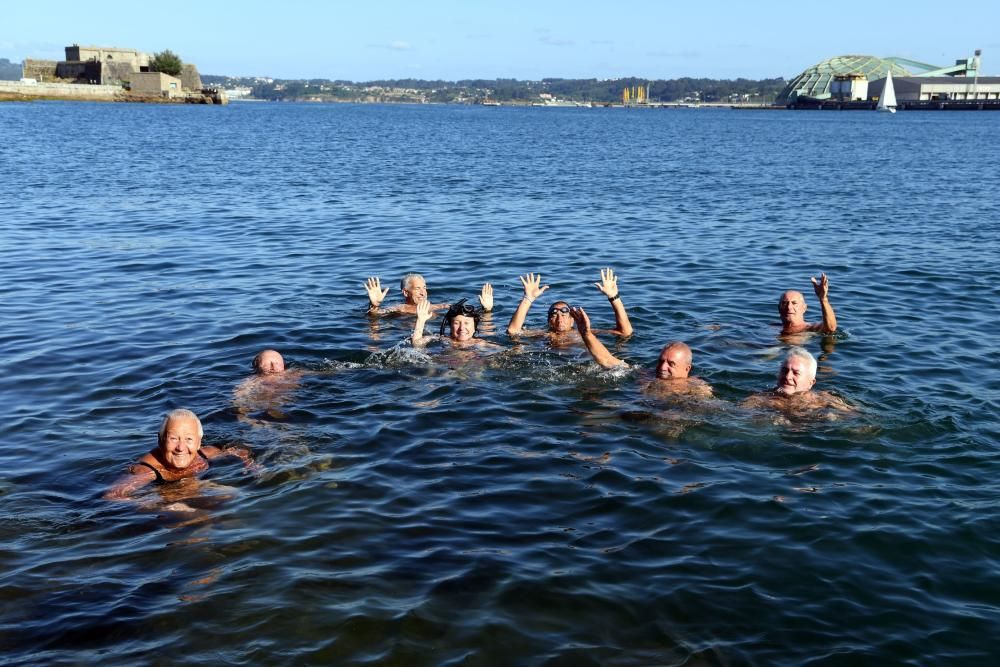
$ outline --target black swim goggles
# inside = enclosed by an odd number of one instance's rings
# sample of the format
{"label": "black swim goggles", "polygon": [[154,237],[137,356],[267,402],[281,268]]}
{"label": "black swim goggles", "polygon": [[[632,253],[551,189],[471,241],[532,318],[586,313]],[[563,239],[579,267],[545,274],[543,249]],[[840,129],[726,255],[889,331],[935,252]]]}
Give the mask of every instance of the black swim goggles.
{"label": "black swim goggles", "polygon": [[571,308],[570,306],[556,306],[554,305],[549,308],[548,313],[548,317],[551,317],[558,312],[559,313],[570,314]]}

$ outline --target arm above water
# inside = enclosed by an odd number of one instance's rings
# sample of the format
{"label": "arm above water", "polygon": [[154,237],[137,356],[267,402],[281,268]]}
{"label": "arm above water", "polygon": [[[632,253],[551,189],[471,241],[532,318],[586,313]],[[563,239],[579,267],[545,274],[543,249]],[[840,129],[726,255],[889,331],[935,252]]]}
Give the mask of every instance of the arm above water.
{"label": "arm above water", "polygon": [[632,335],[633,329],[625,308],[621,300],[619,290],[617,284],[617,277],[611,268],[601,269],[601,283],[593,283],[608,299],[611,304],[615,314],[616,322],[616,328],[610,333],[626,337]]}
{"label": "arm above water", "polygon": [[596,336],[591,328],[589,318],[583,308],[575,307],[571,309],[571,315],[575,321],[577,329],[584,344],[596,362],[604,368],[612,368],[618,366],[627,365],[623,361],[612,355],[604,345]]}
{"label": "arm above water", "polygon": [[416,305],[416,320],[412,336],[411,337],[412,344],[416,347],[424,345],[428,338],[424,334],[424,329],[427,322],[431,316],[431,305],[426,301],[422,301]]}
{"label": "arm above water", "polygon": [[493,310],[494,301],[493,296],[493,289],[491,283],[485,283],[482,288],[479,297],[479,299],[483,312],[489,312]]}
{"label": "arm above water", "polygon": [[524,295],[513,315],[508,326],[507,331],[509,335],[516,335],[522,333],[524,324],[528,311],[535,300],[550,287],[548,285],[540,286],[541,278],[540,274],[529,273],[519,277],[524,287]]}
{"label": "arm above water", "polygon": [[815,292],[820,302],[823,320],[821,324],[815,325],[812,328],[823,333],[834,333],[837,328],[837,322],[834,310],[831,304],[828,296],[829,284],[828,278],[825,273],[821,273],[821,278],[817,281],[816,277],[811,277]]}
{"label": "arm above water", "polygon": [[368,313],[373,314],[378,313],[380,305],[389,292],[389,288],[381,289],[380,277],[369,277],[363,286],[366,291],[370,303]]}

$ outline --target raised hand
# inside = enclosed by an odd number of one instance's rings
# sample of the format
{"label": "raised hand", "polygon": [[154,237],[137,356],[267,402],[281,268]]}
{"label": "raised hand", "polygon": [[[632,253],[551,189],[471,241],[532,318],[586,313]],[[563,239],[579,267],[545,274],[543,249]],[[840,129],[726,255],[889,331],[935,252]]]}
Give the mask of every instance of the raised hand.
{"label": "raised hand", "polygon": [[379,277],[369,277],[364,285],[366,291],[372,308],[377,308],[381,303],[389,292],[389,288],[382,290]]}
{"label": "raised hand", "polygon": [[424,331],[426,322],[431,318],[431,304],[426,300],[421,300],[416,305],[416,320],[411,340],[414,346],[420,345],[424,345]]}
{"label": "raised hand", "polygon": [[431,316],[431,304],[426,300],[422,300],[416,306],[416,315],[417,317],[416,328],[421,330]]}
{"label": "raised hand", "polygon": [[829,283],[828,278],[825,273],[822,273],[819,281],[814,277],[811,278],[816,296],[822,301],[828,300]]}
{"label": "raised hand", "polygon": [[601,270],[601,283],[594,283],[596,287],[610,299],[612,299],[619,294],[617,283],[617,276],[615,276],[613,269],[609,268]]}
{"label": "raised hand", "polygon": [[519,277],[524,287],[524,291],[525,297],[532,301],[536,299],[545,291],[550,288],[548,284],[540,288],[541,274],[529,273]]}
{"label": "raised hand", "polygon": [[577,329],[581,336],[591,331],[591,327],[589,317],[583,308],[578,306],[570,308],[570,314],[576,324]]}
{"label": "raised hand", "polygon": [[492,285],[489,283],[485,283],[482,288],[479,298],[480,303],[484,311],[492,311],[494,302]]}

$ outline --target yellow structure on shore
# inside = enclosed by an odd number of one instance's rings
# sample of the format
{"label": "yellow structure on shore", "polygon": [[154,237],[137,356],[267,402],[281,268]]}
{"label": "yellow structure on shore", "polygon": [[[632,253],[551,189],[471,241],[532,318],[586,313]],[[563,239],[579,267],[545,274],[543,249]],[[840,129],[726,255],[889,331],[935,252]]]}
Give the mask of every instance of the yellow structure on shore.
{"label": "yellow structure on shore", "polygon": [[644,86],[625,87],[622,94],[622,104],[626,106],[643,105],[648,103],[649,91],[649,83]]}

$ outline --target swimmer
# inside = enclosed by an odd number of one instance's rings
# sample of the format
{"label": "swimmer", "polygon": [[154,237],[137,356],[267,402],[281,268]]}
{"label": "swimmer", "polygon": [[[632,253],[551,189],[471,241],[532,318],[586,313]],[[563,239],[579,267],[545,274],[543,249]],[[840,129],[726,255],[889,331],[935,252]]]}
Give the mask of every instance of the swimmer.
{"label": "swimmer", "polygon": [[[280,408],[289,398],[291,393],[298,388],[301,379],[306,373],[300,369],[287,369],[283,357],[277,350],[265,349],[256,355],[251,364],[254,371],[254,375],[242,381],[234,390],[234,405],[241,420],[251,413],[266,412],[272,417],[283,418]],[[256,420],[250,420],[256,426]]]}
{"label": "swimmer", "polygon": [[158,435],[158,446],[146,454],[128,468],[128,473],[116,481],[104,495],[105,499],[115,500],[126,499],[137,490],[154,482],[167,483],[197,476],[209,468],[209,460],[224,456],[234,456],[243,460],[245,468],[253,465],[249,452],[244,448],[230,447],[220,448],[212,446],[202,446],[203,430],[200,420],[193,412],[183,409],[176,409],[167,414],[162,421]]}
{"label": "swimmer", "polygon": [[[689,346],[682,342],[676,341],[667,344],[662,350],[657,362],[655,379],[647,384],[643,391],[658,394],[683,394],[703,398],[712,398],[712,388],[706,381],[690,375],[692,367],[692,352]],[[591,329],[588,315],[581,307],[575,307],[570,311],[582,340],[596,362],[604,368],[629,367],[627,363],[612,355]]]}
{"label": "swimmer", "polygon": [[829,287],[826,273],[821,273],[820,279],[811,278],[816,295],[819,299],[822,310],[822,322],[811,324],[805,321],[805,313],[807,309],[805,298],[801,292],[791,290],[784,292],[779,301],[778,308],[782,326],[781,335],[809,332],[818,332],[829,335],[837,330],[837,320],[828,296]]}
{"label": "swimmer", "polygon": [[[369,277],[364,285],[369,301],[368,314],[411,313],[416,313],[418,304],[428,302],[429,296],[425,279],[422,275],[414,273],[408,273],[401,278],[400,287],[404,302],[387,308],[381,308],[381,304],[389,292],[389,288],[382,289],[379,277]],[[485,283],[480,293],[480,302],[485,312],[493,309],[493,290],[491,284]],[[431,304],[431,310],[438,310],[448,308],[450,304]]]}
{"label": "swimmer", "polygon": [[271,349],[265,349],[257,354],[252,361],[252,367],[257,375],[274,375],[286,372],[284,360],[281,354],[275,350]]}
{"label": "swimmer", "polygon": [[[477,329],[482,315],[482,311],[466,303],[467,299],[463,299],[449,307],[442,320],[439,331],[439,337],[444,335],[445,327],[449,329],[448,338],[457,347],[501,348],[501,346],[476,338]],[[424,327],[431,316],[431,305],[425,301],[417,305],[417,318],[411,340],[414,347],[421,347],[429,341],[429,337],[425,335]]]}
{"label": "swimmer", "polygon": [[[816,379],[817,362],[813,355],[803,348],[797,346],[791,348],[782,361],[777,376],[777,383],[773,389],[750,396],[741,403],[742,408],[769,408],[788,413],[802,414],[823,410],[828,410],[844,413],[852,413],[857,411],[841,399],[828,392],[813,390]],[[835,418],[835,413],[830,413],[830,418]]]}
{"label": "swimmer", "polygon": [[[575,339],[572,335],[574,324],[570,305],[564,301],[557,301],[549,307],[547,318],[547,332],[526,332],[523,327],[528,311],[535,300],[548,289],[549,285],[541,286],[541,275],[530,273],[520,277],[524,290],[524,295],[513,315],[507,329],[509,335],[539,335],[544,334],[555,340]],[[593,284],[608,298],[614,311],[616,320],[616,329],[604,331],[627,338],[634,332],[619,293],[616,276],[611,268],[601,269],[601,282]]]}

